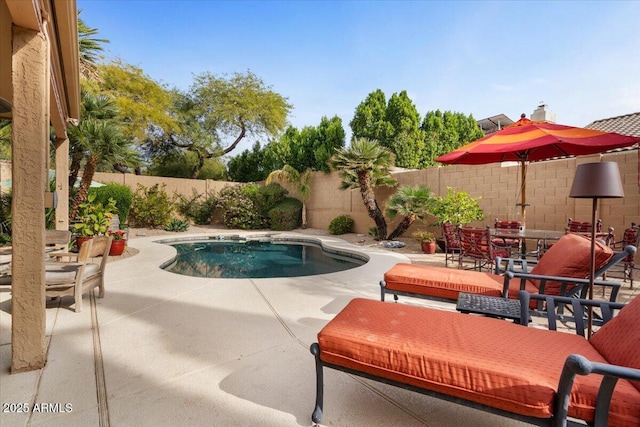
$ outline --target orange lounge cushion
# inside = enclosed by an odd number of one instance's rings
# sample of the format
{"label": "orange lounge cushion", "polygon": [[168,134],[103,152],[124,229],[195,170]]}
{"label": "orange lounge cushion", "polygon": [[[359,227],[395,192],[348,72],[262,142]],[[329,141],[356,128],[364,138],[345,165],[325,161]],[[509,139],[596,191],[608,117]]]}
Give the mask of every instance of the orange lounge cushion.
{"label": "orange lounge cushion", "polygon": [[[384,279],[387,289],[396,291],[447,299],[456,300],[460,292],[488,295],[497,297],[502,296],[504,277],[496,274],[465,270],[459,270],[442,267],[419,265],[404,263],[398,263],[384,274]],[[512,280],[510,283],[509,296],[516,299],[520,286],[520,280]],[[525,289],[533,293],[537,293],[537,288],[528,281],[525,285]]]}
{"label": "orange lounge cushion", "polygon": [[[610,363],[640,369],[640,298],[636,297],[623,309],[619,312],[617,316],[606,324],[596,333],[591,337],[590,342]],[[640,389],[640,381],[630,381],[639,391]]]}
{"label": "orange lounge cushion", "polygon": [[[605,362],[604,358],[582,337],[572,334],[530,328],[499,320],[404,305],[355,298],[329,323],[318,334],[321,361],[337,365],[524,415],[548,419],[552,414],[554,397],[564,362],[569,354],[578,353],[594,361]],[[620,380],[617,386],[611,408],[610,425],[640,425],[640,393],[628,381]],[[570,416],[584,416],[589,420],[593,418],[593,406],[600,376],[594,376],[576,378],[569,411]],[[584,409],[584,402],[591,405]]]}
{"label": "orange lounge cushion", "polygon": [[[539,261],[535,267],[531,270],[531,274],[564,277],[585,278],[589,276],[590,272],[591,246],[591,240],[584,236],[572,233],[567,233],[560,238],[544,255]],[[596,241],[595,248],[595,269],[596,271],[607,263],[613,255],[613,249]],[[546,282],[544,294],[549,294],[556,295],[560,294],[560,282]]]}

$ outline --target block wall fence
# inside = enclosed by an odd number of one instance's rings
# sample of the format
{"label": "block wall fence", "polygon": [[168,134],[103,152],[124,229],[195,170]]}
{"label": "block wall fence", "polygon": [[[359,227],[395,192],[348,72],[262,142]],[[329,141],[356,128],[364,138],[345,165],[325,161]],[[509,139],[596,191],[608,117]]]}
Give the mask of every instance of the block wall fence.
{"label": "block wall fence", "polygon": [[[621,199],[601,199],[598,203],[598,217],[602,219],[605,229],[610,226],[614,227],[617,237],[633,222],[640,223],[640,196],[638,160],[638,149],[621,152],[533,163],[528,164],[526,183],[526,200],[528,204],[525,223],[528,228],[563,230],[569,217],[583,221],[591,221],[591,199],[573,199],[568,197],[577,165],[596,161],[614,161],[618,163],[624,188],[625,197]],[[393,173],[399,185],[428,185],[436,195],[445,196],[448,187],[468,192],[474,198],[480,198],[479,203],[485,214],[485,220],[472,224],[476,226],[492,224],[494,219],[521,220],[520,208],[515,204],[520,202],[519,185],[519,167],[515,165],[497,164],[482,165],[457,165],[434,167],[422,170]],[[364,207],[359,190],[339,190],[340,181],[337,173],[313,172],[311,179],[311,195],[307,202],[307,220],[310,228],[326,229],[333,218],[345,214],[350,215],[355,221],[355,232],[366,234],[375,224],[369,217]],[[94,176],[95,181],[106,183],[112,182],[127,185],[135,191],[138,184],[149,187],[157,183],[164,183],[168,194],[178,193],[187,196],[197,193],[214,195],[226,186],[240,184],[231,182],[143,176],[133,174],[99,173]],[[394,188],[382,187],[375,190],[378,204],[384,210],[387,201],[394,192]],[[11,162],[0,162],[0,181],[11,178]],[[417,221],[408,232],[421,228],[430,228],[439,235],[439,229]],[[284,184],[292,197],[298,197],[294,187]],[[389,224],[389,232],[395,227],[397,221]]]}

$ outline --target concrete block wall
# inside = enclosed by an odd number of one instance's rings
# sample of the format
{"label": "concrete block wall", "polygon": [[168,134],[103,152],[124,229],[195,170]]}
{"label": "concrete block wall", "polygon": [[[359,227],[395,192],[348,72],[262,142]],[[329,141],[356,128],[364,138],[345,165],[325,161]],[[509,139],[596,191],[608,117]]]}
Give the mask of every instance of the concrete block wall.
{"label": "concrete block wall", "polygon": [[[591,221],[592,200],[570,198],[569,193],[578,164],[603,160],[618,162],[625,194],[624,199],[603,199],[598,201],[598,217],[602,219],[605,228],[613,226],[618,237],[633,222],[640,223],[640,196],[638,158],[638,149],[623,152],[533,163],[527,165],[526,186],[526,202],[530,204],[526,211],[526,227],[563,231],[568,218],[584,221]],[[428,185],[435,194],[445,196],[448,187],[468,192],[472,197],[477,198],[487,218],[472,225],[479,226],[492,224],[494,219],[521,220],[520,208],[515,204],[520,202],[520,168],[515,164],[459,165],[433,167],[423,170],[398,172],[393,174],[399,185]],[[355,220],[355,232],[366,234],[375,224],[364,207],[359,189],[340,190],[340,180],[337,173],[326,174],[316,171],[311,177],[311,194],[307,204],[307,219],[309,227],[326,229],[332,219],[341,214],[348,214]],[[142,176],[132,174],[96,173],[94,180],[105,183],[112,182],[128,185],[135,191],[138,183],[148,187],[158,183],[165,183],[168,194],[176,193],[191,197],[194,190],[202,194],[216,194],[226,186],[239,184],[230,182]],[[382,187],[375,190],[377,200],[383,212],[387,201],[396,189],[388,187]],[[0,176],[3,180],[11,178],[11,162],[0,162]],[[294,186],[285,185],[293,198],[297,196]],[[426,228],[427,224],[417,223],[409,231],[419,228]],[[397,225],[397,220],[389,223],[389,232]],[[432,227],[438,236],[439,229]]]}
{"label": "concrete block wall", "polygon": [[[640,223],[640,188],[638,184],[638,150],[533,163],[527,165],[526,186],[526,202],[530,204],[526,210],[526,227],[563,231],[569,218],[584,221],[591,221],[592,199],[570,199],[569,194],[577,164],[601,161],[616,161],[619,166],[625,194],[624,199],[602,199],[597,202],[598,217],[602,219],[605,228],[613,226],[618,236],[633,222]],[[447,187],[466,191],[473,197],[480,198],[479,203],[485,214],[485,220],[471,225],[479,226],[492,224],[494,219],[521,220],[520,202],[520,171],[518,165],[487,164],[483,165],[458,165],[434,167],[425,170],[404,172],[394,174],[400,185],[428,185],[436,195],[445,195]],[[358,190],[339,190],[340,181],[337,173],[326,174],[314,173],[312,177],[312,194],[307,204],[309,226],[315,228],[327,228],[331,219],[340,214],[350,214],[356,222],[355,232],[366,233],[375,223],[368,217]],[[375,195],[382,210],[394,190],[389,188],[378,188]],[[416,224],[410,229],[425,228],[426,224]],[[389,229],[393,228],[396,223],[391,223]]]}

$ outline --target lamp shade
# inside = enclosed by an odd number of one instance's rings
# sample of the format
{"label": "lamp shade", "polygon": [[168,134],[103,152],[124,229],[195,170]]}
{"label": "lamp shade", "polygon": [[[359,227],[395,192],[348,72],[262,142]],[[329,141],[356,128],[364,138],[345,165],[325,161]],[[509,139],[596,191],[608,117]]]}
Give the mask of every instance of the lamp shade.
{"label": "lamp shade", "polygon": [[570,192],[569,197],[574,198],[623,198],[624,194],[618,166],[617,162],[598,162],[594,163],[587,163],[578,165]]}

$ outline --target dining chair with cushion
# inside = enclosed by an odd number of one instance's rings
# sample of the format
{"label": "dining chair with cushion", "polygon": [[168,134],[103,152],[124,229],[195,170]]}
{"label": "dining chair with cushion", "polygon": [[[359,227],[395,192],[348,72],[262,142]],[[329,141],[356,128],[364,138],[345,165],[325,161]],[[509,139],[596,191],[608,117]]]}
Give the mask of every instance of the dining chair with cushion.
{"label": "dining chair with cushion", "polygon": [[[622,238],[620,241],[613,241],[611,244],[613,250],[618,251],[623,250],[627,245],[638,246],[640,243],[640,229],[637,224],[633,222],[630,227],[624,230]],[[616,272],[622,272],[622,277],[624,281],[629,280],[630,284],[630,288],[633,288],[635,263],[634,260],[636,254],[630,254],[624,258],[621,266],[616,269],[612,269],[612,277],[616,277]]]}
{"label": "dining chair with cushion", "polygon": [[445,262],[445,267],[448,267],[448,262],[450,261],[455,262],[459,256],[460,252],[460,243],[457,231],[458,226],[453,226],[451,222],[447,221],[442,224],[442,231],[444,244]]}
{"label": "dining chair with cushion", "polygon": [[493,244],[489,227],[482,228],[470,227],[460,227],[458,230],[460,245],[459,263],[458,268],[463,269],[463,263],[468,261],[473,262],[473,270],[477,269],[481,271],[485,266],[489,272],[493,269],[494,262],[497,257],[507,258],[510,257],[510,248]]}
{"label": "dining chair with cushion", "polygon": [[[499,220],[497,217],[494,222],[494,227],[497,232],[502,230],[510,233],[514,233],[518,232],[522,229],[523,225],[522,221],[508,220]],[[520,252],[521,247],[522,243],[522,239],[514,237],[498,237],[493,238],[494,245],[506,247],[510,248],[512,252]]]}

